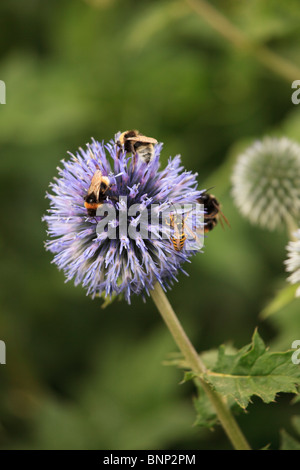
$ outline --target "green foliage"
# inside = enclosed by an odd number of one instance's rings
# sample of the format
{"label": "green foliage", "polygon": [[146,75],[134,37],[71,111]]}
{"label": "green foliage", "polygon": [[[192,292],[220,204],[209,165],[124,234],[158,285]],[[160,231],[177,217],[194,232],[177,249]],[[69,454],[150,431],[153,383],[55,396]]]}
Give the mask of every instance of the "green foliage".
{"label": "green foliage", "polygon": [[[220,200],[232,228],[223,231],[219,225],[206,237],[204,250],[186,268],[190,277],[179,276],[179,282],[170,293],[170,300],[194,343],[206,350],[229,340],[240,347],[247,342],[259,313],[273,295],[275,283],[284,276],[286,233],[270,234],[250,226],[237,212],[230,197],[230,174],[237,154],[256,138],[266,134],[287,136],[299,141],[300,108],[291,103],[291,84],[280,79],[245,51],[236,49],[191,11],[186,3],[170,0],[137,2],[132,0],[26,0],[0,0],[0,79],[6,81],[7,105],[0,105],[0,168],[1,246],[0,338],[7,344],[7,364],[0,367],[0,448],[179,448],[229,448],[224,434],[206,432],[190,426],[194,420],[190,402],[191,383],[176,388],[180,379],[172,369],[160,367],[160,361],[174,345],[161,337],[162,324],[150,300],[146,304],[135,298],[131,307],[120,301],[101,309],[102,300],[86,297],[83,289],[64,283],[64,277],[50,262],[52,257],[44,251],[45,227],[40,221],[48,206],[44,195],[61,159],[93,137],[108,140],[119,130],[137,128],[163,142],[162,167],[170,156],[181,152],[185,168],[198,172],[200,187],[210,188]],[[224,2],[219,0],[212,3],[259,45],[266,45],[299,66],[299,6],[297,0],[281,1]],[[279,399],[276,410],[269,414],[264,426],[260,426],[263,413],[271,407],[254,399],[250,415],[240,414],[250,441],[256,449],[276,440],[283,421],[290,411],[290,405]],[[289,349],[300,330],[299,301],[295,300],[270,316],[260,327],[272,351]],[[215,419],[203,401],[195,404],[211,425]],[[238,351],[226,349],[223,358],[232,375],[229,354],[238,355]],[[216,351],[206,365],[212,370],[217,364]],[[259,360],[267,360],[266,351]]]}
{"label": "green foliage", "polygon": [[215,366],[202,377],[216,389],[222,396],[233,398],[244,410],[248,405],[253,395],[260,397],[265,403],[269,403],[274,400],[277,394],[281,392],[290,393],[297,393],[297,389],[296,385],[299,385],[300,377],[300,368],[292,363],[291,359],[292,351],[274,353],[267,350],[264,343],[259,335],[255,330],[251,344],[244,347],[235,354],[227,354],[224,346],[220,347],[217,360]]}
{"label": "green foliage", "polygon": [[217,416],[215,411],[210,401],[200,385],[197,386],[198,391],[197,396],[194,400],[194,404],[196,412],[196,418],[195,425],[200,427],[209,428],[213,428],[217,423]]}
{"label": "green foliage", "polygon": [[[298,387],[300,383],[300,367],[292,363],[292,350],[284,352],[270,352],[255,329],[251,343],[237,351],[230,346],[223,345],[217,350],[207,351],[199,355],[208,370],[200,377],[212,386],[224,399],[229,407],[235,412],[246,409],[250,403],[253,396],[257,396],[266,403],[273,402],[279,393],[293,393],[298,395]],[[198,393],[194,401],[197,414],[196,425],[209,428],[217,423],[217,417],[207,397],[202,388],[201,383],[192,372],[188,371],[188,364],[180,356],[167,363],[186,370],[183,381],[194,380]]]}

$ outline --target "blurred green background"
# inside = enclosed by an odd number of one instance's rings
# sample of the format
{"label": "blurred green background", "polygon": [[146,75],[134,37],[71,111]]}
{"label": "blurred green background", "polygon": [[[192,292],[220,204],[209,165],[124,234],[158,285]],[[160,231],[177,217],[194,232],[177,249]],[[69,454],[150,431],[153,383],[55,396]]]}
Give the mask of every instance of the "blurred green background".
{"label": "blurred green background", "polygon": [[[230,445],[219,427],[213,433],[193,426],[195,418],[192,397],[195,393],[192,384],[179,385],[183,373],[161,363],[176,349],[150,298],[145,305],[140,298],[134,298],[131,306],[119,301],[102,311],[100,301],[88,299],[83,288],[64,283],[64,277],[51,262],[52,257],[43,248],[46,226],[40,221],[49,204],[44,195],[60,161],[92,138],[110,140],[117,131],[135,128],[164,142],[161,165],[165,165],[169,156],[181,153],[185,168],[198,172],[200,188],[214,187],[213,192],[220,200],[232,227],[223,231],[219,225],[207,238],[204,254],[199,254],[186,268],[190,277],[180,276],[180,281],[169,294],[169,298],[197,349],[203,351],[228,341],[239,348],[249,342],[256,324],[266,342],[273,348],[289,349],[293,340],[300,338],[299,300],[263,322],[258,314],[286,280],[283,264],[287,234],[266,232],[252,226],[238,214],[230,195],[230,174],[236,155],[255,139],[265,135],[286,135],[300,142],[300,108],[291,103],[291,82],[264,65],[255,54],[230,44],[184,1],[85,0],[0,0],[0,79],[6,81],[6,105],[0,105],[1,270],[0,339],[7,343],[7,365],[0,365],[0,448],[72,449],[228,449]],[[213,4],[252,40],[299,66],[300,10],[297,1],[255,0],[244,2],[214,0]],[[289,406],[290,396],[279,396],[276,404],[265,405],[255,398],[248,414],[239,417],[239,423],[252,445],[257,448],[271,442],[274,449],[280,445],[279,430],[283,427],[293,434],[289,418],[300,409]]]}

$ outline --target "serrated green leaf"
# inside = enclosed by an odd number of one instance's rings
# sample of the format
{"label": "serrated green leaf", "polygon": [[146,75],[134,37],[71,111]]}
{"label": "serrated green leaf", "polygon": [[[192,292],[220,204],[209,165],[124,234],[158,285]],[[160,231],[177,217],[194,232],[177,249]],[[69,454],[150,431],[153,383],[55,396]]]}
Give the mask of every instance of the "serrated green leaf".
{"label": "serrated green leaf", "polygon": [[[185,371],[183,380],[180,383],[182,384],[193,379],[198,392],[197,396],[193,400],[196,412],[196,420],[194,424],[195,426],[207,428],[212,428],[217,424],[218,420],[215,410],[207,396],[204,392],[199,380],[195,380],[198,376],[191,371]],[[201,359],[207,368],[213,367],[217,360],[218,356],[218,352],[217,348],[212,350],[206,351],[201,354]],[[185,359],[178,353],[176,353],[171,356],[173,360],[164,361],[164,365],[171,365],[183,369],[190,369]],[[237,413],[241,411],[241,407],[236,402],[233,398],[229,397],[226,404],[231,408],[233,412]],[[226,353],[234,353],[237,351],[230,345],[226,345]]]}
{"label": "serrated green leaf", "polygon": [[[196,420],[194,424],[199,427],[212,428],[218,423],[218,418],[216,414],[215,410],[206,394],[203,389],[199,381],[195,382],[198,392],[198,396],[194,400],[194,404],[196,411],[197,415]],[[240,413],[242,409],[231,396],[227,401],[227,406],[236,414]]]}
{"label": "serrated green leaf", "polygon": [[211,403],[201,386],[198,386],[198,396],[193,400],[196,411],[196,420],[194,424],[196,426],[208,428],[213,428],[217,423],[218,419],[215,411]]}
{"label": "serrated green leaf", "polygon": [[250,401],[253,395],[260,397],[264,402],[269,403],[274,400],[277,394],[281,392],[292,393],[297,393],[296,385],[300,383],[300,370],[299,366],[293,364],[291,360],[292,351],[280,352],[278,353],[268,352],[264,344],[257,331],[255,331],[251,344],[241,349],[235,354],[226,354],[225,348],[222,345],[219,350],[219,355],[215,367],[205,373],[203,377],[210,384],[221,394],[226,397],[232,397],[242,408],[246,408]]}

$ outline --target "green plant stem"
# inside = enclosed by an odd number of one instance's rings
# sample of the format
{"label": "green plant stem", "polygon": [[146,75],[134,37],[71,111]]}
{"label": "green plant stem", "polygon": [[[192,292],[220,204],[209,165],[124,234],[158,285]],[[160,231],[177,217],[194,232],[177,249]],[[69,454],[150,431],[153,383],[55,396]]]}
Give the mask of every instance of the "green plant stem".
{"label": "green plant stem", "polygon": [[[205,373],[206,368],[186,334],[173,309],[159,283],[157,283],[151,293],[152,298],[180,350],[183,354],[190,368],[198,375]],[[219,393],[213,390],[209,384],[199,377],[202,386],[212,404],[221,423],[229,439],[236,450],[251,450],[235,419]]]}
{"label": "green plant stem", "polygon": [[266,67],[290,82],[300,77],[300,68],[291,63],[287,60],[281,57],[266,47],[255,43],[251,40],[238,28],[218,10],[212,5],[205,0],[186,0],[187,4],[214,29],[227,40],[232,43],[235,47],[239,48],[247,52],[253,56]]}

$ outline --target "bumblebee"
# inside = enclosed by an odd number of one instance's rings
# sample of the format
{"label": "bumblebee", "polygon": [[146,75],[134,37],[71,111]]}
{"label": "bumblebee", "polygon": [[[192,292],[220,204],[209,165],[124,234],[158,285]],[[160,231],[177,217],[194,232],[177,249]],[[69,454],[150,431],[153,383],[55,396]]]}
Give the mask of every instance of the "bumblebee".
{"label": "bumblebee", "polygon": [[130,130],[122,133],[117,137],[116,142],[117,146],[121,149],[122,147],[126,151],[138,156],[144,163],[150,163],[154,156],[154,145],[158,143],[156,139],[142,135],[138,130]]}
{"label": "bumblebee", "polygon": [[205,223],[204,230],[205,233],[211,231],[217,224],[219,220],[222,227],[224,229],[223,220],[230,228],[230,225],[227,219],[221,210],[221,206],[220,204],[214,195],[204,192],[197,200],[199,204],[203,204],[205,209],[204,220]]}
{"label": "bumblebee", "polygon": [[100,205],[101,206],[106,198],[105,192],[110,189],[111,185],[109,178],[107,176],[103,176],[101,171],[97,170],[94,174],[89,188],[87,194],[84,198],[84,205],[87,210],[88,215],[92,217],[96,215],[97,209]]}

